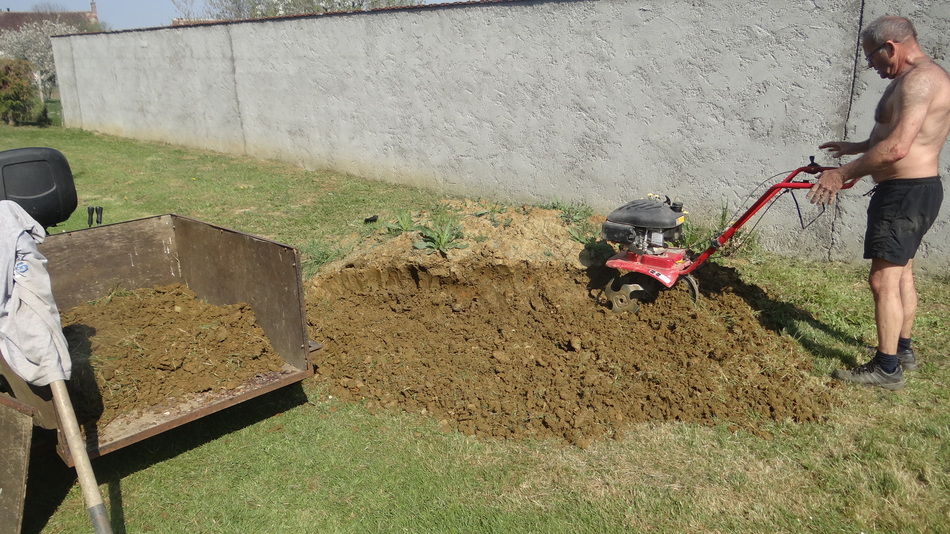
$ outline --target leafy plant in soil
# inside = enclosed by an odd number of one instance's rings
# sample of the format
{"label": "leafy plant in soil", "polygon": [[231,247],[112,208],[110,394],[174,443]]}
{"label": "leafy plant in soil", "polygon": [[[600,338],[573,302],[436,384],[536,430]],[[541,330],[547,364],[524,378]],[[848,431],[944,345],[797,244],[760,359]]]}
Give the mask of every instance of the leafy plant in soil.
{"label": "leafy plant in soil", "polygon": [[446,258],[448,250],[465,248],[469,245],[460,242],[464,237],[462,226],[456,217],[443,212],[435,215],[429,226],[420,226],[419,229],[422,239],[413,244],[414,248],[426,250],[430,253],[439,252]]}
{"label": "leafy plant in soil", "polygon": [[398,235],[407,232],[417,231],[421,228],[414,220],[412,213],[407,210],[400,210],[396,215],[396,220],[385,225],[388,233]]}

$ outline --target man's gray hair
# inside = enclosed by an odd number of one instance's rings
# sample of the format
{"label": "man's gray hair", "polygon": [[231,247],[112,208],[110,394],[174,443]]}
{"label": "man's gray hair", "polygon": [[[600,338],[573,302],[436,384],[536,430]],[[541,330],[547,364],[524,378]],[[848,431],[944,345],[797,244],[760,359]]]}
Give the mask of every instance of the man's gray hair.
{"label": "man's gray hair", "polygon": [[917,40],[917,33],[911,21],[903,17],[893,16],[883,16],[870,23],[861,33],[862,42],[868,42],[874,45],[880,45],[888,41],[902,42],[910,39]]}

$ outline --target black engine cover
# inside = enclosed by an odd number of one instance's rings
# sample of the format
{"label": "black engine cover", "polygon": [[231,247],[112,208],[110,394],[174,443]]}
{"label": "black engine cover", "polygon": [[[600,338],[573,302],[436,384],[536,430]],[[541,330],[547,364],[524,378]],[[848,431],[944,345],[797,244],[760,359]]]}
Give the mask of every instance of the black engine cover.
{"label": "black engine cover", "polygon": [[681,224],[682,211],[675,211],[670,205],[649,199],[639,199],[630,202],[616,209],[607,216],[607,221],[636,227],[665,230],[675,228]]}
{"label": "black engine cover", "polygon": [[627,244],[639,242],[645,245],[663,246],[663,242],[671,242],[677,240],[680,236],[680,229],[684,219],[684,213],[681,204],[677,203],[674,207],[668,204],[649,199],[639,199],[627,203],[609,214],[606,221],[602,225],[602,236],[606,241]]}
{"label": "black engine cover", "polygon": [[11,200],[20,205],[25,211],[46,229],[68,219],[77,206],[77,195],[71,171],[64,155],[55,149],[42,147],[31,147],[8,150],[0,152],[0,200]]}

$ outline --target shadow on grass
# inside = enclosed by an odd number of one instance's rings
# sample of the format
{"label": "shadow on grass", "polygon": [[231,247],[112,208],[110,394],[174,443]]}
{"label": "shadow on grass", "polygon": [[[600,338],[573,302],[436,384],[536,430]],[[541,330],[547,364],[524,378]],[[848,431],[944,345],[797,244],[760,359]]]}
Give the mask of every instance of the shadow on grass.
{"label": "shadow on grass", "polygon": [[759,286],[743,282],[738,271],[734,268],[711,262],[702,266],[696,271],[700,284],[700,292],[707,295],[730,291],[743,298],[752,309],[758,311],[759,322],[766,328],[775,332],[786,333],[794,339],[808,352],[827,358],[836,359],[849,366],[857,365],[853,353],[829,346],[817,340],[813,332],[820,332],[829,338],[846,346],[859,346],[863,344],[862,340],[848,333],[819,321],[809,312],[791,303],[773,298]]}
{"label": "shadow on grass", "polygon": [[[308,402],[301,383],[296,383],[201,418],[93,460],[93,467],[98,483],[107,486],[103,494],[114,534],[126,534],[121,484],[123,478],[231,433],[262,421]],[[50,518],[62,503],[77,479],[74,469],[68,467],[55,451],[56,439],[55,432],[35,428],[31,453],[22,529],[23,534],[37,534],[42,532]]]}

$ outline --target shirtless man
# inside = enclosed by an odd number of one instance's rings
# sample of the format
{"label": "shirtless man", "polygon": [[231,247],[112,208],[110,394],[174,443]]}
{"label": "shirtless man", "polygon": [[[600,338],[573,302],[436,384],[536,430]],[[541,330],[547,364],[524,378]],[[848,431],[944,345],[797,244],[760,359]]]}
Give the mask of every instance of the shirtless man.
{"label": "shirtless man", "polygon": [[916,370],[916,358],[911,346],[911,332],[917,306],[917,297],[912,270],[913,259],[923,236],[935,220],[944,196],[939,173],[939,155],[950,130],[950,76],[920,49],[912,23],[906,18],[887,16],[873,21],[860,35],[868,68],[874,68],[881,77],[891,80],[875,110],[875,124],[868,139],[857,143],[840,141],[824,143],[818,148],[828,149],[833,157],[862,154],[856,159],[822,174],[807,196],[815,204],[831,203],[844,183],[870,175],[876,184],[869,206],[864,257],[871,260],[869,283],[874,299],[878,342],[876,355],[867,363],[850,369],[837,369],[832,376],[847,382],[878,386],[894,390],[905,385],[903,370]]}

